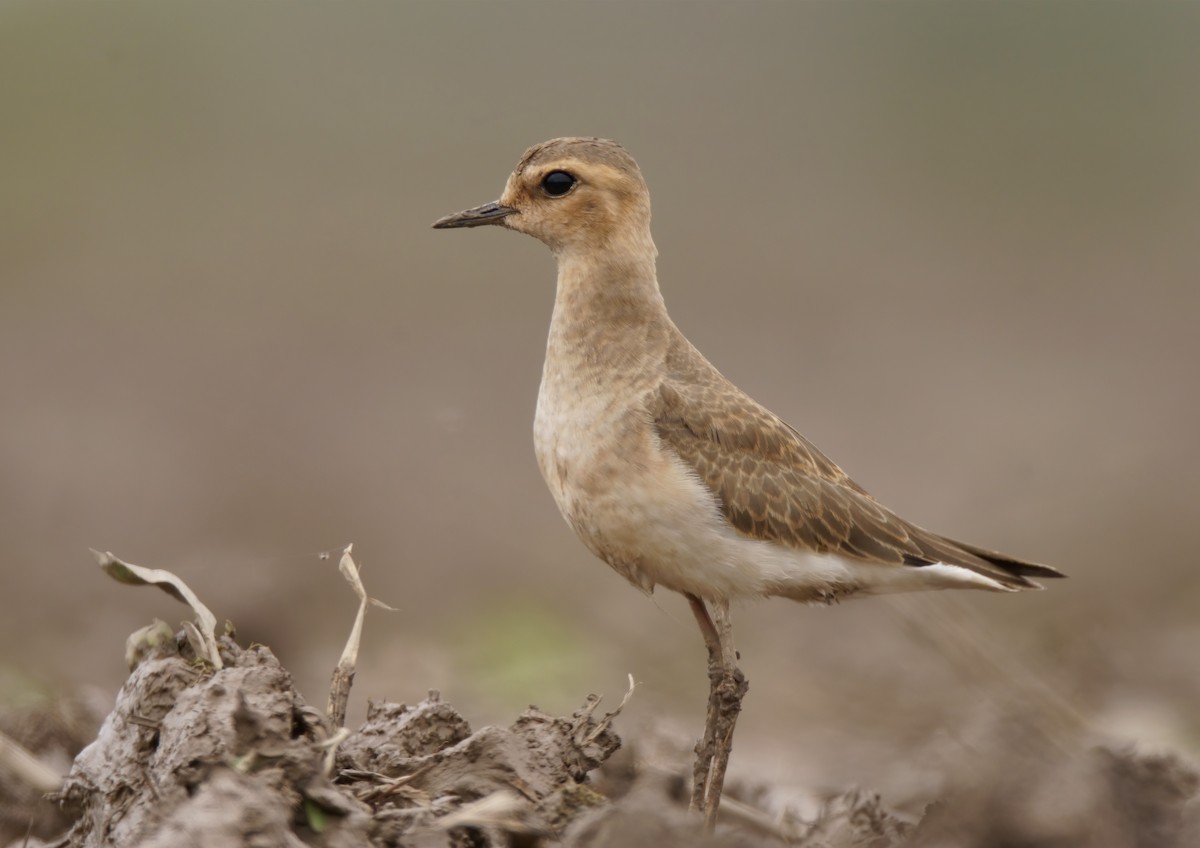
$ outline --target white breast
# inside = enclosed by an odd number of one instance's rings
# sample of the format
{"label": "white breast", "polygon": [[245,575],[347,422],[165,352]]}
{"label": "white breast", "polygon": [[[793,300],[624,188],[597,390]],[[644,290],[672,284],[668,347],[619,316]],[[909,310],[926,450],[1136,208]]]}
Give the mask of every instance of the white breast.
{"label": "white breast", "polygon": [[540,469],[565,519],[589,549],[641,589],[649,591],[656,585],[705,597],[763,596],[795,569],[795,556],[769,545],[745,540],[724,522],[713,495],[685,465],[657,442],[643,407],[644,391],[630,386],[627,392],[584,395],[569,388],[579,383],[559,381],[550,372],[543,379],[535,420],[535,447]]}

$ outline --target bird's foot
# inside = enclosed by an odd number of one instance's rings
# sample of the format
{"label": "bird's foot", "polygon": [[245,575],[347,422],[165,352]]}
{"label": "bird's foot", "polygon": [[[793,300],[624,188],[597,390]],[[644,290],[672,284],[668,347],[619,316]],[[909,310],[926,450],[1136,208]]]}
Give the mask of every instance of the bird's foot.
{"label": "bird's foot", "polygon": [[705,832],[712,832],[715,826],[727,766],[732,746],[732,739],[742,700],[748,689],[748,681],[737,666],[738,655],[733,645],[732,628],[727,599],[714,602],[715,622],[703,600],[696,595],[687,595],[688,599],[708,649],[708,666],[710,689],[704,734],[695,749],[697,757],[693,772],[693,791],[690,809],[703,812]]}
{"label": "bird's foot", "polygon": [[713,663],[710,667],[710,694],[704,735],[696,745],[695,752],[697,756],[693,771],[693,790],[691,808],[703,813],[706,831],[711,832],[715,826],[727,767],[732,747],[732,740],[742,701],[748,689],[748,681],[738,667],[726,668]]}

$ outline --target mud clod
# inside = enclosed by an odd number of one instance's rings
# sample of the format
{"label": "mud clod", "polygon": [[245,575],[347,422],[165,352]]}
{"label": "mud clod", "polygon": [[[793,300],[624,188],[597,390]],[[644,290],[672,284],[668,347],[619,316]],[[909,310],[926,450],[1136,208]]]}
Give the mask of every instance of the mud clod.
{"label": "mud clod", "polygon": [[[186,638],[141,656],[94,741],[76,759],[58,799],[78,816],[66,842],[80,848],[193,846],[508,845],[517,833],[535,841],[559,835],[576,817],[606,800],[583,785],[588,775],[621,745],[608,716],[596,718],[594,697],[567,719],[529,709],[508,728],[487,727],[473,733],[467,722],[436,693],[415,706],[374,702],[361,729],[331,740],[334,729],[305,703],[272,653],[263,646],[242,649],[226,636],[221,639],[222,669],[189,658]],[[337,743],[336,758],[327,753]]]}

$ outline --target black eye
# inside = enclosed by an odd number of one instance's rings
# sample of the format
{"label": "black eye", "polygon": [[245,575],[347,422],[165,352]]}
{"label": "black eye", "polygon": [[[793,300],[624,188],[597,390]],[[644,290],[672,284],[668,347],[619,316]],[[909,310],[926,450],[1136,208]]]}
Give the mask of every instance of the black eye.
{"label": "black eye", "polygon": [[552,171],[544,177],[541,184],[542,188],[548,195],[556,197],[564,195],[572,189],[577,182],[575,177],[564,171]]}

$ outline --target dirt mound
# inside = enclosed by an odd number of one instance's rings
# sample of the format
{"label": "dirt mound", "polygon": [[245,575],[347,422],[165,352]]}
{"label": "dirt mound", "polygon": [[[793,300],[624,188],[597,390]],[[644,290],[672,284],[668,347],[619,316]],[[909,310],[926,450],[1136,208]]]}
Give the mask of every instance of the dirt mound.
{"label": "dirt mound", "polygon": [[[435,692],[416,706],[372,701],[365,724],[353,732],[336,727],[303,700],[273,653],[262,645],[241,648],[229,634],[217,638],[221,669],[197,657],[186,630],[139,650],[134,667],[94,740],[79,752],[61,790],[50,795],[59,810],[27,791],[24,804],[6,807],[0,824],[16,845],[69,845],[81,848],[196,846],[371,846],[658,845],[743,846],[784,834],[764,815],[730,800],[730,817],[742,825],[704,837],[698,817],[688,814],[684,762],[676,774],[641,769],[630,754],[594,782],[596,772],[622,745],[611,725],[619,709],[598,716],[599,699],[591,695],[570,717],[553,717],[531,707],[506,728],[488,727],[473,732],[464,718]],[[858,812],[860,832],[899,835],[906,826],[886,813],[874,798],[843,809],[847,821]],[[30,836],[65,827],[68,833],[48,843]]]}
{"label": "dirt mound", "polygon": [[581,813],[605,801],[585,785],[586,777],[621,745],[606,716],[595,716],[597,699],[590,700],[570,718],[555,718],[530,708],[509,728],[486,728],[472,733],[466,721],[435,693],[415,707],[386,703],[372,703],[366,723],[355,733],[333,730],[320,714],[304,703],[270,649],[260,646],[243,649],[227,636],[218,641],[224,668],[215,670],[188,657],[183,634],[134,668],[96,740],[78,755],[62,793],[63,802],[80,811],[68,843],[89,848],[137,845],[392,845],[433,843],[509,844],[490,831],[559,834]]}
{"label": "dirt mound", "polygon": [[594,695],[569,717],[554,717],[531,706],[508,727],[474,730],[436,691],[416,706],[373,701],[361,728],[342,728],[368,598],[347,547],[340,567],[360,599],[359,613],[333,679],[326,711],[307,705],[269,647],[238,645],[230,626],[217,636],[215,618],[176,576],[97,555],[103,568],[123,583],[157,586],[193,607],[197,617],[176,634],[160,622],[135,633],[126,646],[131,672],[103,724],[87,701],[65,701],[0,716],[0,844],[89,848],[195,846],[432,848],[706,846],[794,845],[809,848],[988,848],[1005,844],[1038,848],[1187,848],[1200,844],[1200,773],[1171,753],[1150,754],[1098,744],[1075,718],[1022,703],[1019,715],[1004,718],[946,770],[940,799],[902,817],[875,794],[854,789],[808,797],[807,807],[771,785],[736,782],[727,788],[716,833],[704,835],[699,816],[688,813],[689,757],[683,750],[657,762],[625,746],[611,726],[634,690],[611,712],[601,713]]}
{"label": "dirt mound", "polygon": [[[962,762],[944,797],[913,822],[887,809],[877,795],[855,790],[829,795],[805,818],[768,786],[735,784],[722,810],[722,824],[712,837],[701,834],[699,817],[687,812],[686,757],[675,772],[649,767],[622,744],[611,725],[616,712],[597,716],[599,700],[591,696],[571,717],[553,717],[531,707],[508,727],[475,730],[435,692],[416,706],[373,701],[364,724],[354,732],[336,727],[298,695],[287,672],[266,646],[239,647],[229,634],[217,639],[221,669],[197,658],[185,631],[143,652],[94,740],[78,754],[54,806],[18,781],[1,777],[0,833],[14,845],[164,848],[168,846],[468,846],[739,846],[787,844],[816,848],[1019,844],[1039,848],[1086,844],[1115,848],[1182,848],[1200,843],[1199,775],[1176,757],[1097,748],[1047,755],[1036,734]],[[86,719],[53,718],[0,721],[44,757],[70,743],[67,728],[87,725]],[[30,837],[68,830],[52,842]]]}

